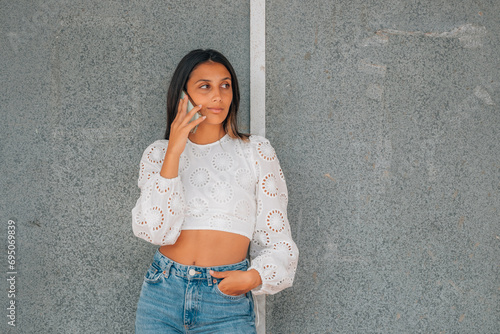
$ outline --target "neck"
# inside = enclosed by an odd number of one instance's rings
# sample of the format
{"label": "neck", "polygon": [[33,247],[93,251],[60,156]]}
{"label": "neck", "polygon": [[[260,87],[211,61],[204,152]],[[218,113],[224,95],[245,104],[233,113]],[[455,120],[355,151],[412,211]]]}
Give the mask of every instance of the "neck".
{"label": "neck", "polygon": [[219,140],[226,134],[223,129],[222,124],[200,124],[197,129],[196,133],[190,133],[188,137],[193,143],[199,144],[204,145],[202,144],[207,144],[215,142]]}

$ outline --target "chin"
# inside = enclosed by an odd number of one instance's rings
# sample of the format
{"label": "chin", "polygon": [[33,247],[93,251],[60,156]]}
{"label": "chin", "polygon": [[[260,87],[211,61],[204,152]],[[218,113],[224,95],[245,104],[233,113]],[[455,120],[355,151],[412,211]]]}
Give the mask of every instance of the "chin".
{"label": "chin", "polygon": [[209,115],[203,123],[209,124],[216,125],[223,123],[224,121],[227,118],[227,114],[225,117],[223,117],[220,115]]}

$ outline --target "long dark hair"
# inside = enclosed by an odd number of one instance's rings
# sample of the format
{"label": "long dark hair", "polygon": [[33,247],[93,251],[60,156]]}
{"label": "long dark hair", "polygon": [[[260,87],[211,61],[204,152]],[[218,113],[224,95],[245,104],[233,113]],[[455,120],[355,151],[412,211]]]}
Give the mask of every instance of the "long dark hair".
{"label": "long dark hair", "polygon": [[240,94],[238,82],[236,74],[231,64],[220,52],[210,49],[198,49],[190,52],[181,59],[172,77],[167,94],[167,121],[164,139],[169,139],[171,125],[177,113],[180,98],[182,90],[187,90],[186,86],[192,71],[199,65],[206,62],[215,62],[224,65],[231,75],[231,82],[233,96],[227,117],[222,123],[224,131],[234,138],[247,139],[248,135],[239,132],[237,126],[237,113],[239,109]]}

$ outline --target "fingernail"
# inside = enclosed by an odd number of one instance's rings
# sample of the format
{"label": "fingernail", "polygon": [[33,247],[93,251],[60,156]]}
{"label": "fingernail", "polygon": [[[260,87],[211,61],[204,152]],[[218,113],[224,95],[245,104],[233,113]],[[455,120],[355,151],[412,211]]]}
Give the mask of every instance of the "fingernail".
{"label": "fingernail", "polygon": [[201,108],[203,106],[201,104],[197,106]]}
{"label": "fingernail", "polygon": [[[213,272],[215,271],[211,270],[208,272],[212,275],[215,273]],[[204,117],[205,117],[205,116],[204,115]]]}

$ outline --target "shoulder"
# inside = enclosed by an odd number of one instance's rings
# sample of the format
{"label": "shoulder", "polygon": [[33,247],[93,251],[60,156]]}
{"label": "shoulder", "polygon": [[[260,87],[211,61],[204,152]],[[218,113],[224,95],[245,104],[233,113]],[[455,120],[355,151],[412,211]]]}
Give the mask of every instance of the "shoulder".
{"label": "shoulder", "polygon": [[147,147],[144,151],[142,158],[143,160],[146,159],[153,163],[156,163],[162,161],[165,155],[167,147],[168,147],[168,140],[162,139],[154,142]]}
{"label": "shoulder", "polygon": [[145,149],[145,153],[150,151],[161,150],[166,150],[166,149],[168,146],[168,140],[163,139],[155,141],[151,144]]}
{"label": "shoulder", "polygon": [[266,138],[262,136],[255,135],[251,135],[249,138],[249,144],[255,149],[259,151],[263,149],[272,149],[274,152],[274,150],[271,145],[270,141]]}
{"label": "shoulder", "polygon": [[167,147],[168,145],[168,140],[164,139],[159,139],[161,140],[157,140],[148,146],[148,148],[153,147]]}
{"label": "shoulder", "polygon": [[249,142],[255,145],[263,144],[270,144],[269,140],[262,136],[256,135],[250,135],[249,138]]}
{"label": "shoulder", "polygon": [[276,153],[269,140],[262,136],[255,135],[251,135],[249,139],[251,145],[256,153],[257,158],[269,162],[276,160]]}

